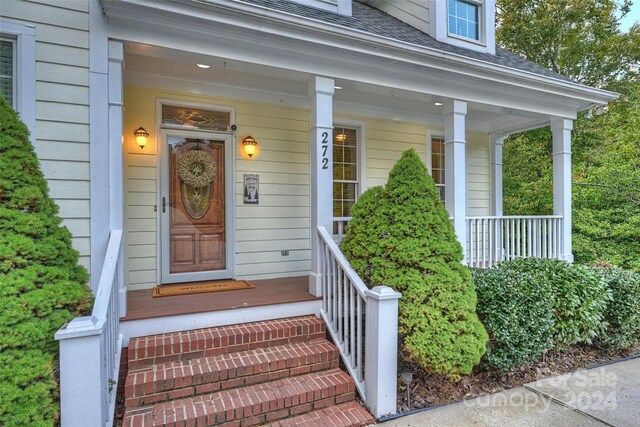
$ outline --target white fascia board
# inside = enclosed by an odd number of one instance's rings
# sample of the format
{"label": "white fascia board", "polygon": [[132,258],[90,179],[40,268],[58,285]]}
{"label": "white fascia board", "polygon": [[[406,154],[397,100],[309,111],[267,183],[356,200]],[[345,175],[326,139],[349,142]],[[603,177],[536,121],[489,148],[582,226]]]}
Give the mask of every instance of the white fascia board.
{"label": "white fascia board", "polygon": [[[301,42],[306,41],[318,47],[318,56],[329,53],[334,57],[337,50],[348,52],[352,68],[370,67],[373,61],[383,58],[407,66],[425,67],[461,77],[472,77],[490,84],[508,85],[567,99],[555,101],[574,111],[590,104],[605,104],[619,96],[614,93],[506,67],[434,49],[398,41],[329,23],[243,3],[218,0],[177,0],[173,2],[160,2],[121,0],[117,2],[105,2],[107,15],[112,18],[112,36],[150,44],[150,33],[142,30],[141,25],[152,23],[156,30],[160,25],[169,30],[176,28],[176,16],[181,16],[188,22],[181,26],[181,33],[207,34],[209,38],[219,25],[246,31],[245,42],[251,41],[250,32],[254,29],[278,38],[294,42],[288,49],[298,56],[312,54],[308,48],[300,48]],[[300,71],[314,73],[323,69],[314,70],[298,58],[297,65]],[[396,68],[392,80],[399,81],[404,79],[401,68]],[[325,70],[327,75],[349,78],[337,75],[339,67],[335,66]],[[447,85],[435,85],[444,96],[457,96],[443,90]],[[249,60],[250,56],[234,51],[238,60]],[[136,24],[126,32],[126,20]],[[459,95],[470,100],[465,94],[474,95],[467,89]],[[134,16],[146,16],[144,21],[134,20]],[[354,53],[361,54],[362,59],[354,57]],[[243,34],[235,34],[237,40]],[[232,36],[228,30],[224,35]],[[569,113],[557,113],[564,116]]]}

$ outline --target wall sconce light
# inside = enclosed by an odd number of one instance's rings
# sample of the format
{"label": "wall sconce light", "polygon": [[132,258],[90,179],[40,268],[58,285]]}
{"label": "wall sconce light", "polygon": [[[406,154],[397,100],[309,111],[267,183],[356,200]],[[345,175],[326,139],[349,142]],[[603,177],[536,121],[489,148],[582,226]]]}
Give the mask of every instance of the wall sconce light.
{"label": "wall sconce light", "polygon": [[149,133],[142,127],[139,127],[134,133],[136,139],[136,143],[142,150],[147,145]]}
{"label": "wall sconce light", "polygon": [[249,136],[247,136],[242,142],[244,146],[245,153],[251,158],[255,154],[256,150],[257,142],[253,137]]}

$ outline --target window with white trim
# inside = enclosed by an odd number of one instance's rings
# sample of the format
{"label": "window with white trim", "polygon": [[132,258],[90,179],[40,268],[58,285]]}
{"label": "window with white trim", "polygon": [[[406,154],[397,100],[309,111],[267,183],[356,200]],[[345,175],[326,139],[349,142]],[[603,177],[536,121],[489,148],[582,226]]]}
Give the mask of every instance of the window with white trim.
{"label": "window with white trim", "polygon": [[36,62],[35,57],[36,48],[35,33],[35,27],[7,20],[0,19],[0,93],[19,114],[21,119],[28,127],[33,138],[35,134],[36,113],[35,102],[35,66]]}
{"label": "window with white trim", "polygon": [[11,39],[6,37],[0,37],[0,93],[12,108],[16,109],[15,100],[15,78],[16,74],[15,57],[16,46],[15,39]]}
{"label": "window with white trim", "polygon": [[431,139],[431,174],[438,190],[441,199],[444,204],[445,200],[445,149],[444,138],[433,136]]}
{"label": "window with white trim", "polygon": [[334,219],[333,234],[341,238],[344,233],[344,227],[351,218],[353,205],[355,202],[360,191],[359,168],[359,158],[358,129],[345,127],[335,126],[333,133],[333,213]]}
{"label": "window with white trim", "polygon": [[451,34],[474,40],[480,40],[480,19],[482,2],[477,0],[449,0],[448,7],[448,32]]}

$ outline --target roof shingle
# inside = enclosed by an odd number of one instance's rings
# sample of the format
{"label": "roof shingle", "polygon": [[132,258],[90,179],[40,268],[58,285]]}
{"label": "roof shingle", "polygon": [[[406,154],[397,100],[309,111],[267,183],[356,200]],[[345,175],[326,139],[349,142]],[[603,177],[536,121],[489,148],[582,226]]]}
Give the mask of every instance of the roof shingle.
{"label": "roof shingle", "polygon": [[475,51],[447,44],[436,40],[432,37],[402,21],[383,12],[371,6],[354,1],[352,7],[352,16],[345,16],[336,14],[285,0],[242,0],[243,2],[307,18],[328,22],[332,24],[415,45],[434,49],[511,68],[565,81],[572,81],[561,75],[549,70],[507,50],[497,47],[495,55]]}

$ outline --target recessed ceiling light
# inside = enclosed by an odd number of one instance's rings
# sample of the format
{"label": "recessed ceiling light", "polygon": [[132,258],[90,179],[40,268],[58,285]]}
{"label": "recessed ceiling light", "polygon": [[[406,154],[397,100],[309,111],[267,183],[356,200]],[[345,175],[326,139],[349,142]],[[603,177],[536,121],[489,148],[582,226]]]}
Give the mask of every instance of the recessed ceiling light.
{"label": "recessed ceiling light", "polygon": [[339,90],[343,89],[343,87],[339,86],[334,86],[334,89]]}
{"label": "recessed ceiling light", "polygon": [[444,104],[441,102],[434,102],[434,105],[437,106],[441,106]]}
{"label": "recessed ceiling light", "polygon": [[196,63],[197,67],[204,69],[206,69],[210,68],[210,65],[202,64],[197,64]]}

